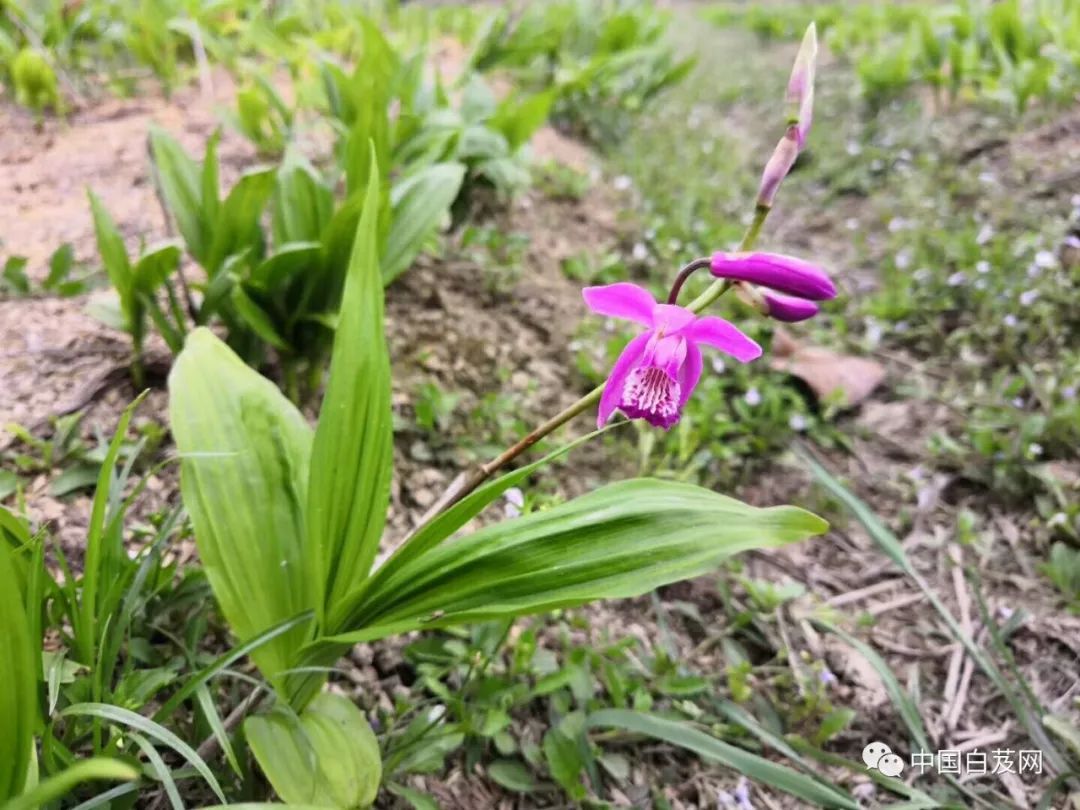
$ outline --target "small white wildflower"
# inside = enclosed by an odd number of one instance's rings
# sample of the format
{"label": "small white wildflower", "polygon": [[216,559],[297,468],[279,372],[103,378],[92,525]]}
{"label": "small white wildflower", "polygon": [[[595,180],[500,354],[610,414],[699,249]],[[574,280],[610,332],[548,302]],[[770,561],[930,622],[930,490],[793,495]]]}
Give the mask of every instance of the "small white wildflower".
{"label": "small white wildflower", "polygon": [[748,781],[745,777],[741,777],[734,792],[735,799],[737,800],[740,810],[753,810],[753,806],[750,800],[750,790]]}
{"label": "small white wildflower", "polygon": [[984,290],[987,288],[987,284],[986,279],[982,278],[977,278],[973,284],[974,288],[978,290]]}
{"label": "small white wildflower", "polygon": [[747,404],[753,407],[759,405],[762,400],[761,394],[756,387],[755,387],[748,390],[744,395],[744,399]]}
{"label": "small white wildflower", "polygon": [[947,282],[949,286],[955,287],[963,285],[967,280],[966,275],[961,271],[957,271],[949,276]]}
{"label": "small white wildflower", "polygon": [[1003,621],[1007,621],[1012,618],[1015,612],[1013,608],[1004,605],[998,606],[998,617]]}
{"label": "small white wildflower", "polygon": [[1018,320],[1014,314],[1010,313],[1003,318],[1003,323],[1006,327],[1010,328],[1014,328],[1018,325]]}
{"label": "small white wildflower", "polygon": [[894,262],[896,267],[901,270],[906,269],[910,266],[912,259],[912,250],[905,248],[898,252],[894,258]]}
{"label": "small white wildflower", "polygon": [[804,432],[807,428],[807,422],[805,418],[802,414],[797,413],[790,416],[788,424],[791,429],[797,432]]}
{"label": "small white wildflower", "polygon": [[1047,525],[1049,527],[1064,527],[1067,523],[1067,517],[1064,512],[1057,512],[1048,520]]}
{"label": "small white wildflower", "polygon": [[668,245],[669,249],[672,253],[676,253],[680,252],[682,248],[682,244],[681,240],[673,238],[669,241]]}
{"label": "small white wildflower", "polygon": [[1034,260],[1035,265],[1042,269],[1050,269],[1056,267],[1057,263],[1057,258],[1051,251],[1045,250],[1041,250],[1036,253]]}
{"label": "small white wildflower", "polygon": [[1064,241],[1064,245],[1070,248],[1075,249],[1080,249],[1080,236],[1071,234],[1066,237]]}
{"label": "small white wildflower", "polygon": [[1043,447],[1039,443],[1033,442],[1028,445],[1028,451],[1031,456],[1038,457],[1043,454]]}
{"label": "small white wildflower", "polygon": [[723,374],[726,369],[725,361],[719,357],[713,357],[711,360],[711,364],[713,371],[717,374]]}
{"label": "small white wildflower", "polygon": [[1062,390],[1062,395],[1064,399],[1070,400],[1075,399],[1077,394],[1077,390],[1076,386],[1069,385]]}
{"label": "small white wildflower", "polygon": [[900,321],[894,324],[894,332],[901,334],[906,333],[909,329],[909,324],[905,321]]}
{"label": "small white wildflower", "polygon": [[644,261],[648,256],[648,250],[646,246],[643,242],[638,242],[634,244],[632,251],[632,257],[637,261]]}
{"label": "small white wildflower", "polygon": [[506,501],[504,508],[504,512],[507,518],[515,518],[521,516],[521,510],[524,504],[524,497],[521,489],[515,487],[511,487],[503,494]]}
{"label": "small white wildflower", "polygon": [[979,174],[978,179],[982,184],[989,185],[994,185],[997,181],[997,177],[991,172],[986,171]]}
{"label": "small white wildflower", "polygon": [[1029,289],[1020,294],[1019,301],[1024,306],[1029,306],[1035,302],[1039,295],[1039,291],[1035,289]]}
{"label": "small white wildflower", "polygon": [[857,156],[862,153],[862,146],[857,141],[849,140],[846,145],[846,151],[849,156]]}
{"label": "small white wildflower", "polygon": [[976,263],[975,268],[977,273],[982,274],[986,274],[990,272],[991,266],[989,262],[985,260],[981,260]]}
{"label": "small white wildflower", "polygon": [[888,223],[887,227],[890,233],[895,233],[907,229],[910,224],[908,221],[900,217],[893,217]]}
{"label": "small white wildflower", "polygon": [[613,187],[618,191],[624,191],[628,190],[632,187],[633,183],[632,179],[627,175],[623,174],[614,178],[613,183]]}
{"label": "small white wildflower", "polygon": [[853,218],[848,218],[845,222],[845,227],[849,230],[853,231],[858,229],[859,225],[859,222],[857,218],[851,217]]}
{"label": "small white wildflower", "polygon": [[976,237],[976,243],[979,245],[984,245],[990,241],[995,235],[995,229],[988,223],[981,227]]}
{"label": "small white wildflower", "polygon": [[822,684],[826,686],[830,686],[836,684],[838,679],[834,673],[826,667],[819,672],[819,679]]}
{"label": "small white wildflower", "polygon": [[871,347],[876,347],[881,341],[883,333],[881,325],[875,321],[869,319],[866,329],[866,339]]}

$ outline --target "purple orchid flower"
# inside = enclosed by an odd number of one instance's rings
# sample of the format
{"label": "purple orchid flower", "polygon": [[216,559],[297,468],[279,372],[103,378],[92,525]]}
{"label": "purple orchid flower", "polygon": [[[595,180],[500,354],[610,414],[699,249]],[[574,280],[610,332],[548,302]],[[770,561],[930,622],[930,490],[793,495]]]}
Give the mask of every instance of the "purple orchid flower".
{"label": "purple orchid flower", "polygon": [[834,298],[837,292],[835,286],[824,270],[813,264],[797,258],[778,254],[758,252],[752,253],[732,253],[716,252],[711,259],[710,268],[713,276],[755,285],[752,290],[758,296],[764,313],[778,320],[789,322],[802,321],[814,316],[819,310],[815,302]]}
{"label": "purple orchid flower", "polygon": [[667,429],[678,422],[684,407],[701,377],[703,363],[699,343],[722,350],[743,363],[761,356],[761,347],[730,323],[716,316],[699,317],[689,309],[673,304],[659,304],[647,290],[633,283],[622,282],[609,285],[585,288],[582,293],[587,306],[598,314],[631,321],[646,326],[648,330],[630,341],[616,361],[607,379],[599,406],[597,425],[603,427],[617,408],[630,419],[641,418],[655,426]]}

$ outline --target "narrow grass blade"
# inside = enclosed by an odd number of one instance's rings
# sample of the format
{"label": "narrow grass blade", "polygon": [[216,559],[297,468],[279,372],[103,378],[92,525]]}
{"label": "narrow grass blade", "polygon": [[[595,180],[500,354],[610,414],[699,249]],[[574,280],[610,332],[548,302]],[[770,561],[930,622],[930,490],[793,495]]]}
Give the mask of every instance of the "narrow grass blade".
{"label": "narrow grass blade", "polygon": [[174,810],[184,810],[185,807],[176,784],[166,764],[151,742],[143,736],[135,732],[129,732],[129,736],[146,756],[151,769],[164,789],[169,800]]}
{"label": "narrow grass blade", "polygon": [[33,789],[10,801],[4,806],[4,810],[35,810],[68,795],[78,785],[86,782],[103,780],[114,781],[130,781],[139,778],[139,771],[130,765],[113,759],[103,758],[93,758],[80,761],[70,767],[39,784]]}
{"label": "narrow grass blade", "polygon": [[207,783],[223,804],[226,800],[219,783],[209,767],[196,751],[172,732],[155,722],[132,711],[116,706],[94,703],[80,703],[68,707],[60,712],[58,716],[87,716],[96,717],[144,733],[172,749],[189,763]]}
{"label": "narrow grass blade", "polygon": [[586,719],[588,727],[617,729],[658,739],[693,752],[705,759],[723,764],[759,783],[787,793],[816,806],[845,808],[845,810],[858,810],[859,804],[846,792],[711,736],[684,722],[668,719],[657,715],[625,709],[607,709],[592,713]]}

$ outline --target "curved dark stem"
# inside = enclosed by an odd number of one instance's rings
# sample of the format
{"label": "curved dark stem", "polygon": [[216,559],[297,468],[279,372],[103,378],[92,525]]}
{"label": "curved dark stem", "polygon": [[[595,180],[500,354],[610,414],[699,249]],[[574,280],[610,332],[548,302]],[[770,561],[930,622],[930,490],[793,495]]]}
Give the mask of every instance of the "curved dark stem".
{"label": "curved dark stem", "polygon": [[667,304],[676,304],[682,287],[691,274],[700,269],[711,266],[711,258],[699,258],[694,260],[682,268],[675,279],[667,300]]}

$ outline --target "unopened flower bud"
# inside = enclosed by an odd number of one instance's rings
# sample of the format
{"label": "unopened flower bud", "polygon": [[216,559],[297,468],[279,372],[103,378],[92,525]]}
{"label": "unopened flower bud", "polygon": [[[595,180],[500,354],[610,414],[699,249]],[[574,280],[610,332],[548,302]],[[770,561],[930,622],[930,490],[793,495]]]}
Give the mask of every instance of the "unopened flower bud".
{"label": "unopened flower bud", "polygon": [[805,33],[793,66],[787,92],[787,101],[790,107],[789,118],[790,122],[795,124],[799,149],[803,148],[811,123],[812,117],[815,73],[818,48],[815,23],[811,22]]}
{"label": "unopened flower bud", "polygon": [[758,192],[757,203],[758,207],[771,208],[780,185],[791,169],[797,159],[800,149],[797,125],[791,125],[784,137],[780,140],[765,167]]}

